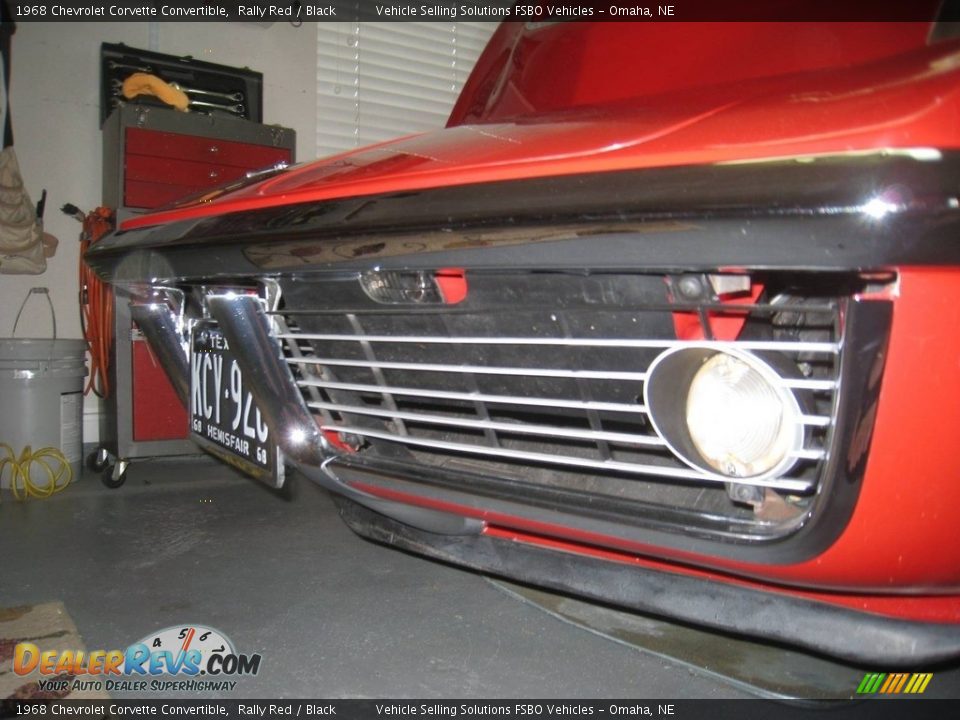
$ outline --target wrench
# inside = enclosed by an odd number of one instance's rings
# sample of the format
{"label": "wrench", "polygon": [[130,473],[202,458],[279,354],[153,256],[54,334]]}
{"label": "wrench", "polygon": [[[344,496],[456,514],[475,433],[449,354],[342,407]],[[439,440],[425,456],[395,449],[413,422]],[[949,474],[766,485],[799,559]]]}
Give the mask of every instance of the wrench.
{"label": "wrench", "polygon": [[210,103],[201,101],[191,100],[190,107],[207,108],[225,111],[237,115],[243,115],[245,110],[244,105],[240,104],[232,105],[223,105],[214,103]]}
{"label": "wrench", "polygon": [[223,93],[193,88],[183,86],[177,83],[170,83],[172,87],[181,91],[189,95],[196,95],[220,99],[237,103],[242,102],[244,98],[243,93],[239,92],[229,93]]}
{"label": "wrench", "polygon": [[[231,93],[221,93],[184,87],[174,82],[170,86],[189,95],[199,95],[219,98],[237,103],[243,102],[243,93],[239,92]],[[118,89],[122,89],[124,81],[119,79],[113,78],[111,82],[112,87]]]}
{"label": "wrench", "polygon": [[115,62],[111,60],[108,63],[108,68],[113,70],[118,69],[125,69],[148,73],[152,73],[153,71],[151,67],[138,66]]}
{"label": "wrench", "polygon": [[[243,104],[227,105],[206,102],[190,99],[190,107],[207,108],[228,112],[240,116],[244,114],[245,108]],[[116,80],[112,82],[114,90],[111,99],[111,107],[117,107],[124,104],[123,96],[119,91],[123,85],[122,81]]]}

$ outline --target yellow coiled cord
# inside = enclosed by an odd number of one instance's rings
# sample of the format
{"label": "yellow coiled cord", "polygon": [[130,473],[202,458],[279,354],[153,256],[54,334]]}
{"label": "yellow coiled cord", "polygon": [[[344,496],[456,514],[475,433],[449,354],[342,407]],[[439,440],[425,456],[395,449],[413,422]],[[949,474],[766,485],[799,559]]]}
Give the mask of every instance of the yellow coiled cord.
{"label": "yellow coiled cord", "polygon": [[[6,451],[6,456],[0,459],[0,478],[8,464],[11,468],[11,488],[16,500],[24,500],[30,497],[39,498],[46,498],[66,488],[73,479],[72,467],[60,450],[52,447],[46,447],[34,452],[29,445],[25,447],[18,458],[13,449],[8,445],[0,442],[0,450]],[[40,477],[34,478],[34,471],[40,471]],[[48,482],[43,485],[40,478],[45,478]],[[50,462],[56,463],[53,467]]]}

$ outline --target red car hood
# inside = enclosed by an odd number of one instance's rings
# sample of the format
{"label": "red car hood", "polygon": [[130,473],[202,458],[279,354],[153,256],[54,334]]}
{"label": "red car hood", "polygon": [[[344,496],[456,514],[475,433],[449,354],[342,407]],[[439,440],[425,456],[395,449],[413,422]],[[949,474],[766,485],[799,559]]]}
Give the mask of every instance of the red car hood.
{"label": "red car hood", "polygon": [[129,229],[168,222],[309,201],[524,178],[694,164],[703,164],[825,154],[920,148],[946,149],[958,147],[960,112],[960,42],[953,41],[865,65],[789,75],[654,97],[495,124],[464,125],[395,140],[298,166],[282,174],[202,204],[187,205],[130,219],[122,227]]}

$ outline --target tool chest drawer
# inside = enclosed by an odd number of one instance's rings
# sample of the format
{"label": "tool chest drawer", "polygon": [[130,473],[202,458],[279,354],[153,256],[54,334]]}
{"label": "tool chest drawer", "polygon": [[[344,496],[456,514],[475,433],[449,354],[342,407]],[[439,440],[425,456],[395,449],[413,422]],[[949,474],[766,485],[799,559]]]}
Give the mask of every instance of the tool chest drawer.
{"label": "tool chest drawer", "polygon": [[217,164],[139,155],[127,155],[125,178],[127,184],[131,181],[153,181],[171,185],[181,185],[195,187],[205,187],[228,180],[232,180],[245,174],[246,170],[241,167],[233,167]]}
{"label": "tool chest drawer", "polygon": [[181,439],[186,437],[188,424],[188,416],[174,389],[145,340],[137,338],[131,342],[132,352],[132,387],[133,421],[132,436],[134,441],[148,441]]}
{"label": "tool chest drawer", "polygon": [[147,209],[158,208],[169,205],[179,200],[195,195],[205,188],[198,186],[192,186],[174,185],[155,182],[127,180],[124,189],[124,202],[126,207]]}
{"label": "tool chest drawer", "polygon": [[242,178],[247,172],[262,169],[282,162],[293,163],[295,137],[293,131],[282,127],[264,125],[228,116],[178,112],[172,109],[135,106],[124,106],[114,111],[104,125],[104,163],[103,190],[105,204],[116,209],[120,221],[133,214],[169,204],[207,189]]}
{"label": "tool chest drawer", "polygon": [[157,131],[136,127],[126,128],[126,149],[128,157],[142,156],[184,160],[196,162],[207,162],[250,170],[263,168],[290,159],[290,149],[228,140],[223,138],[214,138]]}

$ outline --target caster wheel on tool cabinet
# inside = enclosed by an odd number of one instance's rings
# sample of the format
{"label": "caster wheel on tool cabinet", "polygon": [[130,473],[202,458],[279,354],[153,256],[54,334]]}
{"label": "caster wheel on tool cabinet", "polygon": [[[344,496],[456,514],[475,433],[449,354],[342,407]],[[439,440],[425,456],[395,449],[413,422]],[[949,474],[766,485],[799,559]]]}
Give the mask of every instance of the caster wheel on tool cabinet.
{"label": "caster wheel on tool cabinet", "polygon": [[95,473],[101,473],[106,469],[109,464],[109,457],[107,451],[101,448],[89,454],[86,459],[86,467],[91,471]]}
{"label": "caster wheel on tool cabinet", "polygon": [[107,488],[114,489],[121,487],[125,483],[127,468],[126,463],[119,463],[105,469],[101,476],[101,481]]}

